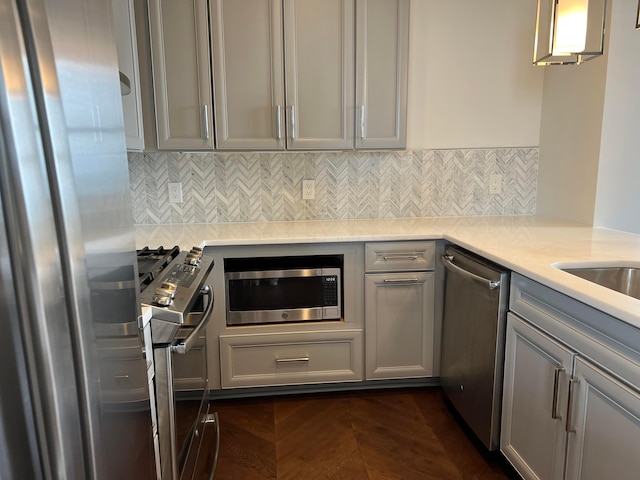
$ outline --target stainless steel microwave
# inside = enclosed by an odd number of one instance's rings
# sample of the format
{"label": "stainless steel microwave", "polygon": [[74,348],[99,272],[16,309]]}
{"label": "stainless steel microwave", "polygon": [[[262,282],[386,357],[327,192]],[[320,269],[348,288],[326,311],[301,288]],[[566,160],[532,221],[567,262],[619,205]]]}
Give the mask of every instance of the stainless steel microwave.
{"label": "stainless steel microwave", "polygon": [[340,320],[342,315],[342,288],[341,269],[336,267],[328,268],[302,268],[275,270],[264,270],[225,272],[226,285],[227,325],[263,324],[271,323]]}

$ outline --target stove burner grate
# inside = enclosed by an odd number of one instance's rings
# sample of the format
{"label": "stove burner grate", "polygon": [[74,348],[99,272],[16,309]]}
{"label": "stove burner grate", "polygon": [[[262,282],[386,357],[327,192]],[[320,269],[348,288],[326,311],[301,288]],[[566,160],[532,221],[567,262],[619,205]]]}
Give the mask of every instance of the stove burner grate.
{"label": "stove burner grate", "polygon": [[142,292],[156,277],[180,252],[179,246],[175,246],[168,250],[161,246],[156,249],[151,249],[147,247],[137,251],[140,291]]}

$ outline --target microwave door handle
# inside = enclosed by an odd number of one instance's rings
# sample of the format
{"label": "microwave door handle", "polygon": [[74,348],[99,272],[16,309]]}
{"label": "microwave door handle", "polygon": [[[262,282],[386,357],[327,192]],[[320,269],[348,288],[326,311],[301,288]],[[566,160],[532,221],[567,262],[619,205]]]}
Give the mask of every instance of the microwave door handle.
{"label": "microwave door handle", "polygon": [[210,285],[204,285],[200,293],[208,298],[208,303],[200,321],[191,333],[181,342],[171,347],[173,352],[180,354],[184,354],[189,351],[198,338],[201,332],[206,326],[213,310],[214,299],[213,295],[213,291]]}

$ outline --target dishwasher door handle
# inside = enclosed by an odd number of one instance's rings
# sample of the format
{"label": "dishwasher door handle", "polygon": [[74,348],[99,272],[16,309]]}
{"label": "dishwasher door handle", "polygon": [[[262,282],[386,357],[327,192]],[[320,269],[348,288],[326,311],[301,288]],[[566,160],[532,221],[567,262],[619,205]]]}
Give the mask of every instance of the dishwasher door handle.
{"label": "dishwasher door handle", "polygon": [[501,283],[500,280],[495,281],[485,278],[474,273],[468,271],[454,264],[452,255],[443,255],[442,258],[444,262],[445,267],[450,270],[458,273],[486,285],[491,290],[499,288]]}

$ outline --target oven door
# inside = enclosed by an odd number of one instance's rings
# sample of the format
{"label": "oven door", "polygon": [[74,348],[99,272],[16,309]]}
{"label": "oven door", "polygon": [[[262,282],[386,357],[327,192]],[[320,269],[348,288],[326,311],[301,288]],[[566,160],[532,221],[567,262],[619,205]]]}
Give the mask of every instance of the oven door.
{"label": "oven door", "polygon": [[[203,333],[184,354],[173,352],[172,356],[173,366],[173,379],[176,422],[176,444],[178,448],[178,467],[181,479],[212,478],[216,466],[219,441],[217,414],[210,411],[208,380],[206,354],[206,339]],[[180,329],[176,338],[178,344],[190,335],[201,322],[203,313],[198,312],[189,314],[184,325]]]}
{"label": "oven door", "polygon": [[[154,356],[156,367],[156,385],[158,408],[158,427],[160,448],[161,480],[185,480],[195,478],[196,472],[207,471],[207,478],[212,478],[216,467],[219,438],[217,417],[209,412],[209,392],[206,374],[202,377],[200,385],[194,385],[193,390],[187,399],[176,398],[174,387],[174,362],[189,354],[192,349],[198,346],[199,338],[211,316],[213,308],[212,288],[205,286],[202,291],[202,299],[198,302],[204,309],[189,314],[186,321],[171,344],[154,346]],[[201,448],[209,448],[213,455],[200,454]],[[205,432],[209,438],[213,436],[214,441],[203,442]],[[201,464],[208,461],[207,465]]]}

